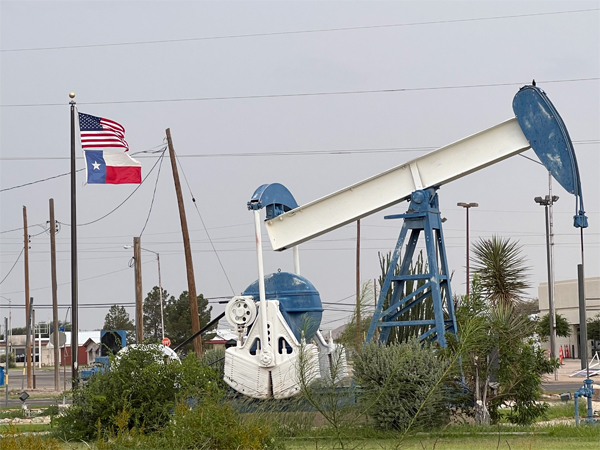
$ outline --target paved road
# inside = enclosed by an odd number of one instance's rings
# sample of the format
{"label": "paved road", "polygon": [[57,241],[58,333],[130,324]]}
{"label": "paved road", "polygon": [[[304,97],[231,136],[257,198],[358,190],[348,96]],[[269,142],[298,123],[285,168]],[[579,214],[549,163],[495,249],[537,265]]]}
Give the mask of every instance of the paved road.
{"label": "paved road", "polygon": [[560,381],[548,383],[542,383],[542,389],[546,391],[553,392],[558,392],[562,393],[565,392],[569,392],[573,393],[583,386],[583,379],[579,379],[579,381],[567,382]]}
{"label": "paved road", "polygon": [[[36,389],[27,389],[27,380],[22,368],[18,368],[9,370],[8,388],[10,393],[9,397],[13,397],[22,391],[26,391],[33,397],[38,397],[43,394],[45,398],[29,398],[26,403],[31,407],[49,405],[56,402],[56,392],[47,392],[54,390],[54,374],[53,370],[43,370],[37,369],[35,373],[35,381]],[[0,385],[0,406],[5,406],[6,402],[5,387]],[[23,404],[19,399],[9,398],[8,402],[8,406],[15,407],[19,407]],[[66,388],[70,390],[71,382],[70,369],[67,367],[66,376]],[[65,385],[63,378],[63,371],[61,367],[59,387],[62,390]]]}

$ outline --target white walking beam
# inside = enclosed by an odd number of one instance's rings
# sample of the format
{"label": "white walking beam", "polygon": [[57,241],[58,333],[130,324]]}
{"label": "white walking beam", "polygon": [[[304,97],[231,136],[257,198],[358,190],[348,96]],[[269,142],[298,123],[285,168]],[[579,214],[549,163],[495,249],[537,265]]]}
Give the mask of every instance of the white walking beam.
{"label": "white walking beam", "polygon": [[274,250],[283,250],[309,240],[398,203],[408,198],[413,191],[435,186],[439,186],[464,176],[529,149],[530,145],[523,133],[515,117],[497,125],[367,179],[322,198],[296,208],[266,222],[270,240]]}

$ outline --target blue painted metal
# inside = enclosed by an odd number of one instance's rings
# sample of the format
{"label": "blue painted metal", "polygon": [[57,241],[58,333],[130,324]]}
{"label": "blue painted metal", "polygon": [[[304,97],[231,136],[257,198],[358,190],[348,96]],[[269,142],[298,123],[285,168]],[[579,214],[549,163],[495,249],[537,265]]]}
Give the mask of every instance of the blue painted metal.
{"label": "blue painted metal", "polygon": [[[278,272],[264,276],[266,300],[278,300],[281,313],[300,343],[303,331],[306,340],[310,341],[318,330],[321,322],[323,309],[319,293],[311,282],[300,275],[286,272]],[[254,297],[255,301],[259,300],[258,280],[254,281],[242,294]]]}
{"label": "blue painted metal", "polygon": [[576,425],[579,425],[579,408],[578,401],[579,397],[587,397],[587,417],[586,422],[597,422],[593,417],[592,397],[593,395],[593,380],[589,379],[584,379],[584,386],[574,393],[575,419]]}
{"label": "blue painted metal", "polygon": [[[387,342],[392,327],[426,325],[432,326],[419,338],[426,339],[433,335],[444,348],[447,344],[445,332],[456,333],[457,329],[453,303],[445,248],[436,188],[415,191],[411,195],[411,203],[406,214],[386,216],[385,219],[405,219],[395,248],[392,255],[388,272],[384,281],[366,339],[368,343],[373,339],[376,329],[379,329],[379,343]],[[397,318],[430,297],[432,298],[435,316],[435,320],[398,321]],[[427,252],[428,272],[424,274],[408,274],[421,231],[424,235]],[[407,296],[401,298],[406,282],[412,280],[425,280],[424,284]],[[411,231],[403,258],[399,266],[399,274],[395,273],[409,229]],[[385,300],[391,288],[392,292],[390,303],[384,311]]]}
{"label": "blue painted metal", "polygon": [[284,186],[278,183],[273,183],[271,184],[265,184],[256,189],[247,205],[249,210],[256,210],[266,208],[266,220],[269,220],[299,206],[290,191]]}
{"label": "blue painted metal", "polygon": [[566,127],[560,115],[544,91],[537,87],[528,85],[521,88],[513,99],[513,110],[517,118],[522,131],[540,160],[565,190],[576,196],[576,213],[574,217],[574,226],[584,228],[588,226],[583,203],[580,175],[573,145]]}
{"label": "blue painted metal", "polygon": [[[109,350],[117,352],[121,349],[127,346],[126,331],[124,330],[102,330],[100,343],[101,347],[101,355],[105,356],[113,352]],[[110,346],[113,341],[115,344],[119,344],[114,349],[110,349],[106,346]],[[114,335],[115,340],[111,339],[108,335]],[[118,338],[118,342],[114,342],[117,340]]]}

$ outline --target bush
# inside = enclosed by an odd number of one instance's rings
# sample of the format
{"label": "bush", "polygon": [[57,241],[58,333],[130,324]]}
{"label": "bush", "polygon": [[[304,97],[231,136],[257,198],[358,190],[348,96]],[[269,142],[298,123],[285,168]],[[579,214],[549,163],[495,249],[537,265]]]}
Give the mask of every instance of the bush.
{"label": "bush", "polygon": [[255,450],[277,449],[278,443],[273,437],[269,425],[263,421],[259,426],[258,421],[243,421],[238,413],[229,406],[221,402],[218,396],[210,395],[205,397],[196,405],[192,408],[186,403],[180,403],[176,406],[172,421],[158,433],[146,434],[138,428],[128,429],[126,425],[130,417],[128,410],[122,410],[115,419],[116,431],[113,429],[104,434],[97,442],[98,450],[149,449],[173,449],[182,450],[209,449],[232,450],[242,449]]}
{"label": "bush", "polygon": [[354,378],[362,390],[360,401],[377,428],[387,429],[406,430],[413,426],[439,426],[449,421],[449,411],[447,406],[445,384],[446,362],[436,357],[433,348],[416,340],[412,340],[405,344],[393,344],[389,346],[381,346],[376,343],[366,344],[354,359]]}
{"label": "bush", "polygon": [[178,401],[191,397],[198,398],[220,390],[217,375],[212,369],[202,365],[198,359],[191,355],[182,362],[163,362],[161,351],[151,348],[131,348],[127,353],[111,361],[111,370],[93,375],[87,382],[72,392],[73,404],[63,415],[57,418],[57,426],[61,437],[65,439],[92,439],[98,436],[99,432],[110,430],[116,425],[115,418],[124,411],[128,412],[127,429],[144,429],[147,433],[159,430],[168,424]]}
{"label": "bush", "polygon": [[[9,368],[15,368],[17,367],[16,362],[16,358],[14,353],[9,353]],[[1,354],[3,355],[0,355],[0,366],[5,367],[6,358],[5,354]]]}
{"label": "bush", "polygon": [[[225,348],[214,348],[204,352],[200,359],[202,364],[211,368],[216,371],[220,379],[223,380],[224,377],[224,370]],[[225,382],[223,381],[223,386],[225,386]]]}

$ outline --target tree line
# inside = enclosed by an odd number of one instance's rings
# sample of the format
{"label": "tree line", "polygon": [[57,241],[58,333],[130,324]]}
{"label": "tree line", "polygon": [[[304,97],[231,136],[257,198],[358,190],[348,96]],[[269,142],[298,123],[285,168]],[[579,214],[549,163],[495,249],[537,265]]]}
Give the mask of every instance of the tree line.
{"label": "tree line", "polygon": [[[184,291],[176,298],[168,293],[165,289],[161,289],[164,309],[163,314],[165,337],[169,338],[173,347],[184,341],[192,335],[191,317],[188,291]],[[160,290],[158,286],[154,286],[143,301],[143,321],[144,343],[160,343],[162,339],[160,300]],[[123,306],[112,305],[105,319],[103,330],[125,330],[127,334],[127,344],[135,343],[135,324]],[[201,328],[210,322],[212,307],[208,305],[208,301],[200,293],[197,297],[200,322]],[[191,343],[184,347],[184,351],[192,347]]]}

